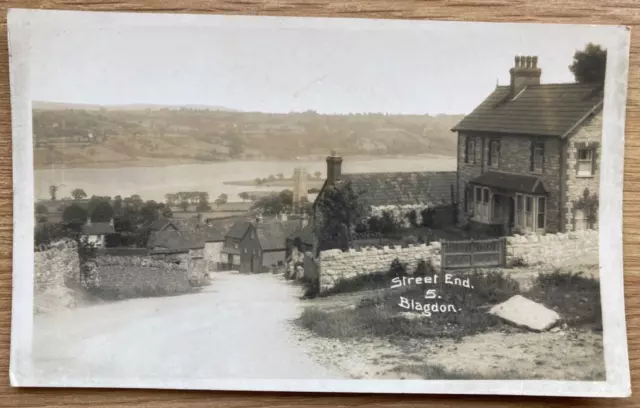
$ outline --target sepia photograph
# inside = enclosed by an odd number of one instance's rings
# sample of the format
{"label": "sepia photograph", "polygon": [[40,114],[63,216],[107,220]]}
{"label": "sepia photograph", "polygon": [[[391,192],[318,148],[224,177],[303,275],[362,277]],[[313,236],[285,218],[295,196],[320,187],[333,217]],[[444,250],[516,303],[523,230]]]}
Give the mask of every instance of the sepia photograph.
{"label": "sepia photograph", "polygon": [[14,281],[11,376],[13,386],[163,388],[345,392],[515,394],[597,396],[626,396],[630,393],[622,280],[622,171],[629,29],[615,26],[293,18],[12,10],[9,15],[14,161]]}

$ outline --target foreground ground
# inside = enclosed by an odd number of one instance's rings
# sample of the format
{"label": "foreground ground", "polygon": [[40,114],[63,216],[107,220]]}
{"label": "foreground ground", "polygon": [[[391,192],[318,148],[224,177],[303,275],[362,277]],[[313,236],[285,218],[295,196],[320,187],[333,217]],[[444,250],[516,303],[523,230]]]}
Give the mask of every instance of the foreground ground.
{"label": "foreground ground", "polygon": [[241,275],[234,272],[215,273],[213,284],[200,293],[171,297],[137,299],[103,304],[46,315],[35,315],[33,352],[34,364],[38,376],[44,383],[48,379],[56,380],[111,379],[211,379],[215,378],[296,379],[344,378],[339,370],[329,370],[311,359],[292,331],[290,321],[300,314],[299,287],[294,286],[273,275]]}
{"label": "foreground ground", "polygon": [[[354,378],[405,379],[510,379],[605,380],[597,265],[567,265],[559,272],[543,266],[516,268],[500,271],[507,276],[512,277],[514,281],[494,279],[484,290],[477,288],[464,298],[466,304],[461,313],[452,315],[434,314],[428,317],[416,312],[404,312],[396,306],[400,297],[387,289],[378,289],[341,293],[306,301],[307,307],[298,322],[303,343],[311,350],[315,360],[326,366],[332,366]],[[563,320],[560,325],[547,332],[538,333],[512,326],[497,318],[489,318],[487,300],[491,292],[497,290],[503,292],[493,302],[502,302],[517,292],[557,311]],[[412,290],[397,293],[416,294]],[[441,292],[444,300],[452,289],[447,293]]]}

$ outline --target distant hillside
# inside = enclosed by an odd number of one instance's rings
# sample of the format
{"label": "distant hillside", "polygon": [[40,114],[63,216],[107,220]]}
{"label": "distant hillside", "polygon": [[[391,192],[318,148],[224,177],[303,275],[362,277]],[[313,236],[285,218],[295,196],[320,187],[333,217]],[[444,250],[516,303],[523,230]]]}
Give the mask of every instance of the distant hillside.
{"label": "distant hillside", "polygon": [[300,156],[323,155],[334,148],[346,155],[388,155],[419,154],[456,155],[456,137],[450,130],[463,115],[396,115],[374,114],[324,115],[313,112],[282,114],[238,112],[210,107],[164,107],[135,105],[118,107],[83,106],[82,110],[75,105],[41,103],[34,105],[33,120],[36,167],[58,164],[80,167],[101,164],[132,164],[151,161],[182,162],[240,160],[292,159]]}

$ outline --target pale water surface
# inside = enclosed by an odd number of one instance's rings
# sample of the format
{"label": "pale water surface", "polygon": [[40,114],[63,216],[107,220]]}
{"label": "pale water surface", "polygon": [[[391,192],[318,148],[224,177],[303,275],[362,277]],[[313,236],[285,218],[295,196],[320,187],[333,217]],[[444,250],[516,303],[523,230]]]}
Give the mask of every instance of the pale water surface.
{"label": "pale water surface", "polygon": [[[138,194],[145,200],[153,199],[164,202],[164,194],[182,191],[207,191],[212,199],[225,192],[229,197],[229,201],[239,201],[238,194],[244,191],[275,190],[283,190],[283,187],[264,187],[224,185],[225,181],[252,180],[258,177],[263,178],[281,173],[288,177],[292,176],[295,167],[304,167],[311,174],[319,170],[324,178],[326,174],[326,164],[324,160],[299,161],[222,162],[218,163],[177,165],[161,167],[128,167],[97,169],[93,168],[41,169],[35,171],[35,199],[45,199],[49,197],[49,186],[54,184],[59,186],[58,199],[69,195],[74,188],[81,188],[90,196],[94,195],[111,196],[121,195],[122,197]],[[407,171],[454,171],[456,167],[456,158],[415,156],[397,158],[344,158],[343,173]]]}

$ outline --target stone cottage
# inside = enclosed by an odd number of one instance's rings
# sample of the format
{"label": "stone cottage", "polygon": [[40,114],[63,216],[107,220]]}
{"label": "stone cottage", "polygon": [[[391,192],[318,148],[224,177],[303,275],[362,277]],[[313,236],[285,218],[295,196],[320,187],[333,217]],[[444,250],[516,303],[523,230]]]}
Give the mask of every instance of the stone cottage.
{"label": "stone cottage", "polygon": [[274,219],[263,219],[259,216],[253,221],[241,220],[234,224],[226,235],[222,255],[226,259],[229,269],[236,269],[243,273],[259,273],[269,269],[284,266],[286,254],[286,239],[300,228],[300,220],[290,220],[285,216],[280,216]]}
{"label": "stone cottage", "polygon": [[114,223],[112,218],[109,222],[92,222],[90,217],[88,217],[86,223],[82,227],[82,234],[83,238],[86,238],[89,243],[94,245],[97,248],[106,248],[106,237],[111,234],[115,234]]}
{"label": "stone cottage", "polygon": [[318,206],[327,190],[332,187],[341,188],[349,184],[358,195],[358,198],[367,212],[367,216],[378,216],[385,212],[393,214],[395,218],[408,223],[406,214],[414,210],[418,213],[427,208],[431,208],[438,213],[438,219],[444,224],[452,224],[454,219],[456,172],[439,171],[433,172],[384,172],[362,173],[342,173],[342,166],[343,159],[334,152],[326,158],[327,166],[327,177],[313,205],[314,220],[316,224],[321,216]]}
{"label": "stone cottage", "polygon": [[536,56],[515,57],[515,65],[510,70],[511,80],[509,85],[499,86],[452,130],[458,133],[458,171],[457,186],[459,218],[477,228],[499,228],[503,233],[516,232],[553,233],[593,228],[597,228],[597,208],[602,130],[603,87],[599,84],[564,83],[558,84],[540,84],[541,73]]}

